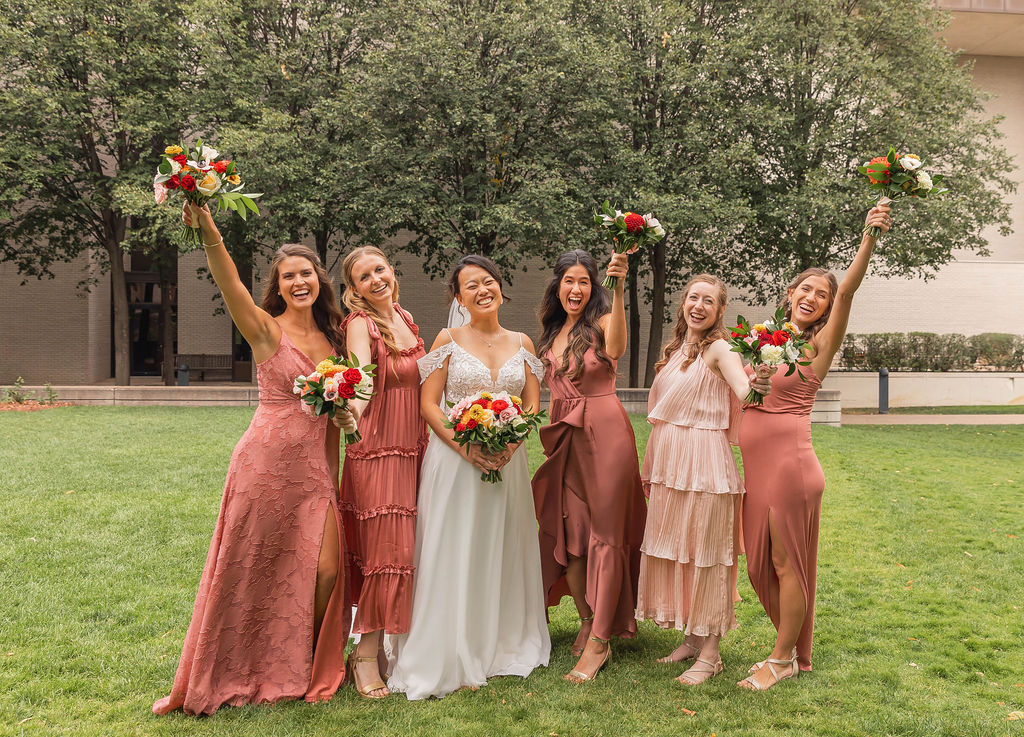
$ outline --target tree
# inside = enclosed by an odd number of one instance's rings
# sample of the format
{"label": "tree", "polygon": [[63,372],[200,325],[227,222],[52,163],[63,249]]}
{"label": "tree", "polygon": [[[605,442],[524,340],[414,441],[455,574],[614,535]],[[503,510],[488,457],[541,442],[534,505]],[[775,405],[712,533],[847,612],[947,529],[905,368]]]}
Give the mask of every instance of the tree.
{"label": "tree", "polygon": [[23,274],[40,278],[52,275],[49,266],[93,250],[110,272],[114,318],[115,380],[121,385],[129,383],[129,313],[122,249],[129,223],[115,193],[115,184],[121,179],[151,180],[157,155],[166,143],[177,139],[177,128],[187,111],[196,54],[189,48],[179,20],[186,5],[176,0],[54,0],[45,4],[3,0],[0,21],[0,130],[0,259],[14,262]]}
{"label": "tree", "polygon": [[424,256],[427,270],[437,274],[464,253],[477,252],[493,258],[506,273],[523,268],[528,260],[595,241],[591,219],[596,200],[592,182],[604,134],[613,122],[599,93],[610,70],[594,36],[566,22],[569,5],[561,0],[407,0],[392,4],[387,24],[392,33],[375,41],[352,88],[354,120],[358,123],[362,150],[353,173],[366,181],[364,210],[375,216],[382,232],[407,231],[412,236],[407,249]]}

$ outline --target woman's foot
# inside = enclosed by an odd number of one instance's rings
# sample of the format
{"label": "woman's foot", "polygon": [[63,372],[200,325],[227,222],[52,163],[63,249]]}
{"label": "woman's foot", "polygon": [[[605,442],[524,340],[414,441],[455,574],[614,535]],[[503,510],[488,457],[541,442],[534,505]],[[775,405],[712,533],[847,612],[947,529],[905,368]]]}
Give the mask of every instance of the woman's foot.
{"label": "woman's foot", "polygon": [[598,673],[611,659],[611,650],[608,640],[603,640],[595,636],[590,636],[586,646],[575,667],[564,678],[575,683],[581,683],[592,680],[596,677]]}
{"label": "woman's foot", "polygon": [[760,666],[753,670],[751,675],[738,682],[737,686],[750,690],[759,691],[768,690],[782,680],[791,679],[796,679],[799,673],[797,658],[794,652],[792,659],[774,659],[770,658],[761,662]]}
{"label": "woman's foot", "polygon": [[685,641],[669,655],[657,659],[657,663],[679,663],[689,661],[697,657],[701,649],[700,645]]}
{"label": "woman's foot", "polygon": [[697,658],[694,664],[689,669],[675,679],[683,685],[692,686],[699,685],[723,671],[722,660],[713,661]]}
{"label": "woman's foot", "polygon": [[348,658],[348,672],[352,679],[356,691],[360,696],[370,699],[381,699],[390,695],[390,691],[381,677],[377,656],[369,657],[357,657],[354,651]]}
{"label": "woman's foot", "polygon": [[571,648],[572,654],[578,658],[582,655],[585,649],[592,630],[594,615],[593,613],[587,617],[580,617],[580,628],[576,639]]}

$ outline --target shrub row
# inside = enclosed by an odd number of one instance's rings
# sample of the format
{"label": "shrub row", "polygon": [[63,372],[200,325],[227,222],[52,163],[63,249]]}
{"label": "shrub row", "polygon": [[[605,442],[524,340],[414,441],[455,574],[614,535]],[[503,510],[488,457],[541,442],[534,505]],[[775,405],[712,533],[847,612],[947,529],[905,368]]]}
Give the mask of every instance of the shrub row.
{"label": "shrub row", "polygon": [[945,334],[922,332],[906,333],[882,333],[848,334],[840,348],[838,369],[876,371],[885,368],[894,371],[962,371],[983,370],[1016,371],[1024,370],[1024,337],[1005,333],[987,333],[971,336],[953,333]]}

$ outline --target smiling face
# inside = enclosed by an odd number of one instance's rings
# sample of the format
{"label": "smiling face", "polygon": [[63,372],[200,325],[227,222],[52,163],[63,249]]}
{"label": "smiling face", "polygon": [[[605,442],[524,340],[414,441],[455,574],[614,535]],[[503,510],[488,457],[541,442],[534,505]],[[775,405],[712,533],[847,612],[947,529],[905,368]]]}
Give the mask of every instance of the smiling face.
{"label": "smiling face", "polygon": [[577,264],[566,270],[559,284],[558,297],[564,310],[570,318],[578,319],[583,313],[590,300],[592,287],[590,277],[585,267]]}
{"label": "smiling face", "polygon": [[394,300],[395,282],[395,276],[392,268],[386,259],[376,254],[368,253],[355,261],[352,265],[349,277],[354,291],[368,303],[378,308],[385,307]]}
{"label": "smiling face", "polygon": [[483,316],[497,311],[501,301],[501,286],[497,279],[486,270],[478,266],[470,264],[463,267],[458,274],[459,290],[457,296],[459,303],[467,308],[471,317]]}
{"label": "smiling face", "polygon": [[826,277],[812,274],[787,291],[787,295],[791,310],[791,320],[802,330],[812,325],[824,315],[831,305],[832,293],[830,282]]}
{"label": "smiling face", "polygon": [[298,309],[310,309],[319,295],[319,280],[312,262],[302,256],[290,256],[281,260],[278,266],[278,274],[277,283],[279,292],[287,308]]}
{"label": "smiling face", "polygon": [[688,340],[698,340],[720,321],[725,308],[719,301],[720,289],[715,285],[702,281],[696,281],[691,285],[684,298],[682,309],[683,315],[689,333]]}

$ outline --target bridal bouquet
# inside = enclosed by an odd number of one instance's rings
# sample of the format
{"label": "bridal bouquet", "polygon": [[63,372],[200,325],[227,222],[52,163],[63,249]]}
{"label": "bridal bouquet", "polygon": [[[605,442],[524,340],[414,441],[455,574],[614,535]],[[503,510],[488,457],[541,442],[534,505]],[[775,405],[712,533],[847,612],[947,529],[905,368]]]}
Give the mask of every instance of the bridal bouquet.
{"label": "bridal bouquet", "polygon": [[[798,367],[809,365],[811,361],[804,359],[803,351],[808,342],[802,338],[802,332],[791,322],[785,321],[783,308],[779,307],[771,319],[752,325],[742,316],[737,316],[738,324],[731,328],[731,350],[740,353],[755,368],[760,365],[779,366],[784,364],[788,366],[786,377],[796,372],[802,380],[806,380]],[[764,399],[763,395],[751,389],[745,399],[746,403],[759,406],[763,405]]]}
{"label": "bridal bouquet", "polygon": [[[233,161],[219,158],[219,152],[211,147],[202,145],[201,138],[192,149],[177,144],[166,147],[154,178],[154,199],[158,205],[163,204],[168,198],[177,195],[200,207],[215,199],[218,211],[233,210],[245,220],[249,211],[259,214],[255,201],[262,193],[243,193],[241,177]],[[197,247],[203,245],[200,230],[196,227],[184,227],[181,233],[181,239],[186,246]]]}
{"label": "bridal bouquet", "polygon": [[[355,355],[351,354],[347,360],[331,356],[317,364],[315,371],[307,376],[300,375],[294,379],[293,393],[298,394],[303,404],[303,410],[313,417],[325,414],[330,418],[334,417],[337,410],[347,407],[349,400],[355,398],[367,400],[373,396],[373,383],[375,364],[360,366]],[[360,442],[361,436],[358,430],[354,433],[345,435],[345,443]]]}
{"label": "bridal bouquet", "polygon": [[[471,443],[480,445],[490,453],[498,453],[510,445],[525,440],[530,432],[541,424],[546,417],[546,412],[529,413],[523,410],[521,399],[506,392],[491,393],[482,391],[473,396],[467,397],[456,404],[448,402],[449,409],[445,426],[455,430],[454,437],[460,446]],[[483,472],[480,479],[493,483],[501,481],[501,472],[496,470]]]}
{"label": "bridal bouquet", "polygon": [[[622,253],[644,247],[661,239],[666,235],[661,223],[650,214],[640,215],[636,213],[613,210],[607,200],[601,206],[601,213],[595,214],[594,221],[611,240],[617,253]],[[606,288],[615,289],[618,281],[616,277],[606,277],[602,284]]]}
{"label": "bridal bouquet", "polygon": [[[862,166],[857,170],[868,178],[871,190],[876,192],[880,201],[884,198],[894,200],[906,197],[925,197],[946,193],[948,189],[940,187],[944,175],[931,175],[923,168],[921,159],[913,154],[897,154],[894,148],[890,148],[887,155],[875,157]],[[881,232],[879,228],[873,226],[868,229],[870,236],[877,237]]]}

